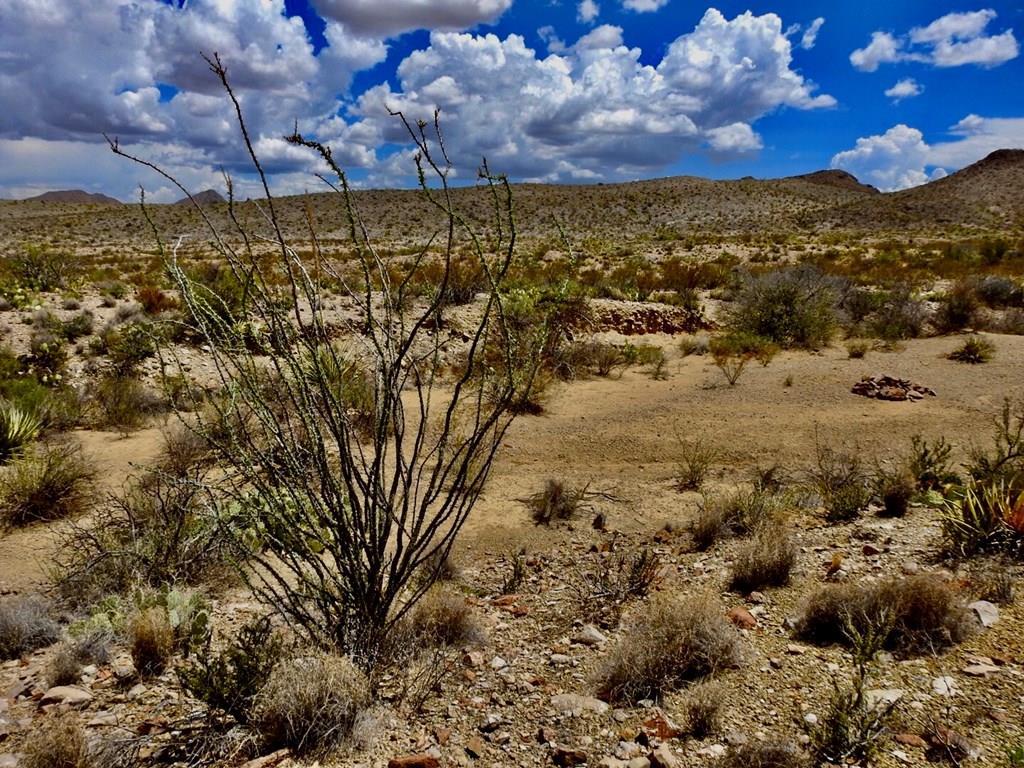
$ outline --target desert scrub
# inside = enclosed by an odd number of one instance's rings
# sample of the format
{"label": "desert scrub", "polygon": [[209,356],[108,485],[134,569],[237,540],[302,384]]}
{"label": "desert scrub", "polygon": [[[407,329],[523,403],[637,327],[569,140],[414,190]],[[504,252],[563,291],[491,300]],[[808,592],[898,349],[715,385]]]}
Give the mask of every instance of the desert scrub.
{"label": "desert scrub", "polygon": [[703,438],[687,440],[677,437],[679,460],[676,476],[676,488],[680,491],[700,490],[714,461],[718,458],[719,452]]}
{"label": "desert scrub", "polygon": [[735,385],[749,361],[758,360],[764,366],[768,365],[778,351],[778,347],[773,341],[745,332],[733,332],[712,338],[709,343],[709,349],[714,363],[724,375],[730,386]]}
{"label": "desert scrub", "polygon": [[409,628],[412,635],[419,643],[428,646],[463,646],[482,642],[484,635],[482,628],[466,598],[447,585],[435,584],[424,595],[409,615]]}
{"label": "desert scrub", "polygon": [[166,669],[173,655],[179,652],[188,657],[196,650],[205,646],[209,637],[209,608],[203,597],[198,593],[167,588],[157,591],[140,591],[133,598],[134,602],[133,613],[124,620],[129,648],[135,668],[143,676],[159,675]]}
{"label": "desert scrub", "polygon": [[285,656],[287,649],[283,636],[274,629],[269,617],[263,617],[251,621],[242,626],[223,648],[215,653],[211,647],[209,635],[203,647],[185,664],[178,669],[178,677],[185,689],[217,713],[229,716],[239,723],[246,724],[250,721],[257,695],[269,678],[274,668]]}
{"label": "desert scrub", "polygon": [[[164,471],[149,472],[131,480],[123,491],[96,508],[92,524],[84,525],[71,524],[62,534],[62,546],[56,562],[55,579],[59,590],[66,600],[80,604],[100,599],[109,594],[123,593],[140,583],[156,588],[171,584],[196,585],[226,572],[230,563],[244,558],[244,551],[237,546],[235,540],[225,535],[224,528],[235,524],[232,512],[202,487],[210,468],[194,466],[175,476]],[[237,534],[252,537],[252,531]]]}
{"label": "desert scrub", "polygon": [[591,510],[591,499],[598,494],[590,492],[589,485],[573,487],[560,480],[549,479],[542,490],[520,501],[526,505],[535,524],[540,525],[547,525],[555,521],[571,520],[577,513]]}
{"label": "desert scrub", "polygon": [[846,343],[846,348],[849,359],[860,359],[864,358],[870,349],[870,345],[867,341],[861,340],[851,340]]}
{"label": "desert scrub", "polygon": [[119,432],[125,435],[142,428],[147,422],[149,418],[162,410],[164,404],[158,394],[150,390],[140,381],[132,377],[107,374],[92,383],[88,395],[88,400],[93,416],[92,420],[95,427]]}
{"label": "desert scrub", "polygon": [[916,494],[917,490],[915,479],[909,471],[901,466],[889,469],[878,468],[874,476],[875,494],[882,505],[881,514],[887,517],[902,517],[906,515],[911,501]]}
{"label": "desert scrub", "polygon": [[777,741],[765,742],[756,741],[730,748],[720,763],[720,768],[809,768],[810,762],[807,757],[794,743]]}
{"label": "desert scrub", "polygon": [[8,526],[22,526],[37,522],[77,517],[86,510],[94,496],[94,470],[85,459],[77,445],[46,445],[21,457],[0,471],[0,524]]}
{"label": "desert scrub", "polygon": [[727,324],[731,329],[766,339],[784,348],[818,348],[829,343],[836,326],[837,282],[813,267],[805,265],[775,270],[758,276],[747,276],[742,285],[728,314]]}
{"label": "desert scrub", "polygon": [[569,588],[573,592],[579,615],[585,620],[606,628],[612,628],[618,625],[623,611],[630,600],[645,598],[660,579],[660,560],[654,552],[647,548],[628,554],[596,553],[586,558],[574,577],[569,582]]}
{"label": "desert scrub", "polygon": [[970,364],[980,364],[989,362],[994,356],[995,350],[994,344],[981,336],[970,336],[947,355],[948,359],[958,362]]}
{"label": "desert scrub", "polygon": [[697,517],[691,524],[690,529],[695,548],[702,552],[715,544],[720,538],[751,533],[763,522],[767,520],[786,506],[787,497],[769,490],[744,490],[740,489],[716,496],[705,495],[701,502]]}
{"label": "desert scrub", "polygon": [[878,635],[878,646],[905,655],[934,652],[965,640],[974,630],[974,622],[959,595],[950,585],[930,573],[854,585],[847,584],[826,586],[814,593],[806,600],[794,634],[807,641],[825,645],[833,643],[851,645],[858,636]]}
{"label": "desert scrub", "polygon": [[683,707],[685,715],[685,726],[688,734],[697,739],[704,739],[717,731],[721,724],[721,714],[722,704],[725,697],[725,689],[719,682],[712,680],[692,685],[686,693],[683,703]]}
{"label": "desert scrub", "polygon": [[847,522],[856,518],[871,500],[868,476],[859,457],[856,452],[838,451],[826,445],[816,438],[815,464],[807,473],[808,483],[820,498],[825,510],[826,519],[830,522],[837,523]]}
{"label": "desert scrub", "polygon": [[60,639],[60,627],[52,617],[50,607],[44,599],[38,596],[12,597],[0,602],[0,660],[8,660],[17,658],[21,655],[53,644]]}
{"label": "desert scrub", "polygon": [[920,435],[914,435],[911,439],[911,448],[908,462],[908,471],[915,480],[917,490],[924,492],[937,489],[950,484],[960,484],[960,479],[953,471],[951,459],[952,446],[942,437],[930,442]]}
{"label": "desert scrub", "polygon": [[21,761],[17,764],[23,768],[103,768],[98,756],[92,749],[77,714],[69,712],[48,715],[42,722],[34,723],[23,746]]}
{"label": "desert scrub", "polygon": [[745,594],[771,586],[783,586],[789,583],[791,571],[796,562],[797,550],[789,530],[785,523],[778,519],[769,519],[760,525],[750,540],[742,543],[734,559],[730,581],[730,590]]}
{"label": "desert scrub", "polygon": [[264,686],[256,697],[253,724],[268,749],[289,747],[299,754],[320,753],[339,745],[349,736],[359,714],[369,706],[371,700],[369,683],[365,675],[347,658],[321,654],[292,657],[275,666]]}
{"label": "desert scrub", "polygon": [[706,597],[667,598],[661,596],[639,609],[636,619],[600,666],[595,675],[595,683],[599,695],[609,701],[636,702],[648,698],[659,700],[663,694],[676,690],[688,682],[702,680],[737,665],[740,660],[740,646],[737,634],[724,617],[719,605]]}

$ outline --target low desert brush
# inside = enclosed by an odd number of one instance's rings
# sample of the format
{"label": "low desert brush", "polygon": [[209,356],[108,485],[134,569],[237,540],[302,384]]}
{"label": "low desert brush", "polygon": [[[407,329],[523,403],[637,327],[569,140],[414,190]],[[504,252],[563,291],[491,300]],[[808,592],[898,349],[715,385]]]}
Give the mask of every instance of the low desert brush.
{"label": "low desert brush", "polygon": [[175,649],[174,631],[166,611],[159,606],[152,606],[141,611],[133,618],[128,628],[130,650],[135,669],[144,677],[159,675],[165,670]]}
{"label": "low desert brush", "polygon": [[740,660],[740,645],[737,633],[728,622],[718,604],[705,597],[668,598],[660,597],[639,610],[635,620],[598,669],[594,680],[599,694],[605,700],[634,702],[649,698],[657,699],[689,682],[702,680],[737,665]]}
{"label": "low desert brush", "polygon": [[41,722],[34,723],[23,746],[21,761],[17,764],[23,768],[104,768],[92,751],[84,729],[77,714],[68,712],[48,716]]}
{"label": "low desert brush", "polygon": [[678,442],[680,458],[676,475],[676,488],[681,491],[697,490],[702,486],[713,463],[718,458],[718,451],[704,439],[684,440],[680,438]]}
{"label": "low desert brush", "polygon": [[693,685],[687,690],[683,703],[686,729],[689,734],[698,739],[706,738],[717,731],[721,723],[721,710],[724,699],[725,689],[719,682],[712,680]]}
{"label": "low desert brush", "polygon": [[697,517],[691,524],[690,531],[696,548],[701,551],[708,549],[721,538],[736,535],[743,535],[751,533],[762,523],[781,510],[787,504],[784,496],[770,491],[741,489],[717,496],[705,495],[701,503]]}
{"label": "low desert brush", "polygon": [[917,491],[915,480],[907,470],[901,467],[891,469],[884,469],[880,468],[876,471],[874,481],[876,495],[882,505],[881,514],[887,517],[902,517],[906,515],[910,503]]}
{"label": "low desert brush", "polygon": [[572,519],[578,512],[591,509],[589,501],[593,495],[589,490],[589,485],[574,488],[559,480],[548,479],[543,490],[521,500],[528,508],[535,523],[539,525],[547,525],[554,521]]}
{"label": "low desert brush", "polygon": [[410,632],[419,643],[429,646],[445,645],[450,646],[461,646],[480,642],[484,638],[483,630],[466,598],[448,586],[435,585],[424,594],[409,615]]}
{"label": "low desert brush", "polygon": [[34,596],[8,598],[0,602],[0,660],[16,659],[23,654],[51,645],[60,639],[60,628],[52,616],[50,606],[40,597]]}
{"label": "low desert brush", "polygon": [[720,768],[808,768],[810,762],[807,757],[796,744],[790,742],[776,741],[766,742],[754,741],[731,748],[723,758],[720,764]]}
{"label": "low desert brush", "polygon": [[257,696],[252,723],[265,742],[267,750],[288,746],[299,754],[318,753],[339,745],[349,736],[359,714],[369,705],[371,700],[369,684],[364,674],[347,658],[316,654],[290,658],[275,666],[266,683]]}
{"label": "low desert brush", "polygon": [[797,548],[785,523],[777,519],[770,519],[760,525],[751,539],[741,544],[733,563],[729,589],[745,594],[771,586],[783,586],[789,583],[791,572],[796,562]]}
{"label": "low desert brush", "polygon": [[76,517],[86,510],[93,495],[94,470],[82,455],[80,448],[72,444],[45,446],[20,458],[0,472],[0,524],[11,526],[23,526],[31,523]]}
{"label": "low desert brush", "polygon": [[936,651],[963,641],[973,632],[974,624],[960,596],[950,585],[930,573],[906,577],[897,577],[871,583],[830,585],[823,587],[807,599],[795,631],[797,636],[807,641],[821,644],[838,643],[850,645],[852,636],[874,633],[880,637],[879,646],[905,655]]}
{"label": "low desert brush", "polygon": [[0,464],[5,463],[21,453],[24,447],[35,439],[40,433],[42,426],[41,422],[33,413],[26,411],[11,403],[0,401]]}
{"label": "low desert brush", "polygon": [[1002,551],[1017,554],[1024,553],[1024,491],[1018,491],[1012,485],[1001,480],[987,483],[974,483],[958,489],[942,500],[941,519],[944,536],[948,550],[954,555],[968,557],[983,551],[995,552]]}

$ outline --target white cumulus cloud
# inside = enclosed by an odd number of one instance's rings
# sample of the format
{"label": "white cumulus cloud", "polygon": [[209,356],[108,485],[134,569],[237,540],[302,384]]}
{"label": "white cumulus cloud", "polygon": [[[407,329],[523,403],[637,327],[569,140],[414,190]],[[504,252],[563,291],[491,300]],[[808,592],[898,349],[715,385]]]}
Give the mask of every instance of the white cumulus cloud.
{"label": "white cumulus cloud", "polygon": [[1011,28],[996,34],[988,34],[989,25],[998,15],[992,8],[972,12],[947,14],[922,27],[915,27],[907,34],[898,37],[887,31],[873,31],[869,45],[851,52],[850,61],[857,69],[868,72],[876,71],[881,64],[908,61],[928,63],[938,67],[953,67],[971,64],[988,68],[997,66],[1019,56],[1019,45]]}
{"label": "white cumulus cloud", "polygon": [[801,47],[806,50],[813,49],[816,43],[819,32],[826,20],[822,17],[816,17],[804,32],[801,38]]}
{"label": "white cumulus cloud", "polygon": [[986,118],[971,114],[950,128],[952,139],[931,144],[926,142],[921,131],[903,124],[896,125],[883,134],[860,138],[852,149],[837,153],[832,159],[832,167],[847,170],[862,180],[889,191],[915,186],[946,175],[950,171],[957,170],[981,159],[996,149],[1007,148],[1024,148],[1024,118]]}
{"label": "white cumulus cloud", "polygon": [[669,0],[621,0],[622,7],[627,10],[639,13],[655,12],[659,10],[663,7],[668,4]]}
{"label": "white cumulus cloud", "polygon": [[923,93],[923,86],[913,78],[905,78],[898,81],[891,87],[884,92],[885,95],[897,102],[907,98],[915,97]]}
{"label": "white cumulus cloud", "polygon": [[600,8],[598,4],[595,0],[581,0],[577,6],[577,17],[580,22],[585,23],[591,23],[596,20],[600,13]]}

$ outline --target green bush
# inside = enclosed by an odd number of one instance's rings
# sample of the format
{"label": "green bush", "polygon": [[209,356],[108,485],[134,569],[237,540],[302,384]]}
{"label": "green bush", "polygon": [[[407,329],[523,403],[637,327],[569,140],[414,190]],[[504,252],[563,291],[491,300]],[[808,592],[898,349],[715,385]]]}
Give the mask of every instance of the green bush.
{"label": "green bush", "polygon": [[36,522],[76,517],[85,511],[93,497],[93,484],[94,472],[76,445],[63,444],[43,447],[16,460],[0,474],[0,522],[12,526],[21,526]]}
{"label": "green bush", "polygon": [[966,339],[955,349],[947,355],[948,359],[959,362],[971,364],[982,364],[990,361],[995,354],[995,347],[993,343],[980,336],[971,336]]}
{"label": "green bush", "polygon": [[258,694],[269,678],[275,666],[282,659],[285,649],[283,640],[273,628],[268,616],[243,625],[223,650],[213,654],[208,641],[192,662],[178,669],[179,679],[186,690],[213,709],[228,715],[241,724],[247,724],[252,716],[254,703]]}
{"label": "green bush", "polygon": [[835,281],[813,267],[807,265],[781,269],[757,276],[748,276],[744,281],[728,314],[727,323],[731,329],[771,341],[782,347],[819,348],[828,344],[836,326],[836,308],[837,294]]}
{"label": "green bush", "polygon": [[42,426],[39,420],[34,414],[25,411],[11,403],[0,401],[0,465],[21,454],[24,447],[38,436]]}

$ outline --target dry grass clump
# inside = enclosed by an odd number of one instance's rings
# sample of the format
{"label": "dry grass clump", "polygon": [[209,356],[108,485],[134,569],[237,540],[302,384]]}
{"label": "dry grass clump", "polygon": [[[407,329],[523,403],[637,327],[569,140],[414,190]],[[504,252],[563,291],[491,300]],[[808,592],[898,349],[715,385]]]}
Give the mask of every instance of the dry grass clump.
{"label": "dry grass clump", "polygon": [[826,518],[833,523],[847,522],[857,517],[870,501],[871,493],[868,482],[868,475],[857,453],[835,450],[816,439],[816,464],[807,472],[809,484],[820,497],[824,506]]}
{"label": "dry grass clump", "polygon": [[161,674],[166,668],[174,652],[175,646],[175,633],[164,607],[153,606],[145,609],[136,614],[130,623],[128,629],[130,650],[135,669],[143,676],[153,676]]}
{"label": "dry grass clump", "polygon": [[575,593],[575,598],[580,614],[585,620],[603,627],[617,627],[626,604],[631,600],[646,597],[660,578],[660,558],[649,549],[645,548],[630,554],[597,553],[586,559],[577,578],[570,581],[570,587]]}
{"label": "dry grass clump", "polygon": [[463,595],[448,587],[441,585],[435,585],[423,595],[412,611],[409,619],[411,632],[421,643],[431,646],[460,646],[480,642],[483,638],[484,633],[471,607]]}
{"label": "dry grass clump", "polygon": [[0,525],[21,526],[36,522],[76,517],[85,511],[92,497],[94,472],[76,444],[45,446],[15,461],[0,474]]}
{"label": "dry grass clump", "polygon": [[851,340],[846,343],[846,348],[849,359],[863,359],[870,349],[870,343],[864,340]]}
{"label": "dry grass clump", "polygon": [[974,622],[959,596],[948,584],[930,573],[912,576],[859,585],[829,585],[814,593],[806,602],[796,628],[796,635],[804,640],[819,644],[839,643],[850,646],[855,636],[880,635],[880,646],[905,655],[937,651],[966,639],[974,630]]}
{"label": "dry grass clump", "polygon": [[782,586],[789,583],[791,571],[796,561],[797,549],[789,530],[782,521],[775,519],[764,522],[757,530],[753,538],[742,544],[733,562],[730,589],[745,594],[770,586]]}
{"label": "dry grass clump", "polygon": [[141,429],[152,415],[158,413],[163,404],[159,396],[150,390],[140,381],[129,376],[107,375],[94,382],[90,394],[90,400],[93,410],[95,427],[112,430],[125,434]]}
{"label": "dry grass clump", "polygon": [[19,765],[23,768],[102,768],[91,753],[86,735],[77,716],[72,713],[63,713],[48,718],[42,723],[33,726],[23,746],[23,753]]}
{"label": "dry grass clump", "polygon": [[0,660],[16,659],[23,654],[55,643],[60,638],[60,628],[53,619],[48,605],[41,597],[35,596],[9,598],[0,603]]}
{"label": "dry grass clump", "polygon": [[898,467],[889,471],[881,470],[877,472],[875,480],[876,494],[882,505],[881,515],[888,517],[902,517],[906,515],[910,503],[917,491],[917,485],[915,480],[905,468]]}
{"label": "dry grass clump", "polygon": [[725,619],[719,606],[706,597],[669,598],[661,597],[644,606],[635,622],[612,650],[596,673],[595,682],[599,696],[610,701],[637,701],[649,698],[656,699],[690,681],[701,680],[738,664],[740,660],[740,648],[738,635]]}
{"label": "dry grass clump", "polygon": [[703,551],[711,547],[721,538],[736,535],[743,535],[752,532],[762,523],[778,512],[784,501],[780,496],[768,490],[755,490],[750,491],[739,490],[717,497],[706,496],[702,501],[697,517],[691,524],[690,530],[694,545],[698,550]]}
{"label": "dry grass clump", "polygon": [[83,667],[88,664],[106,664],[109,660],[112,631],[97,628],[71,641],[62,643],[48,664],[45,673],[47,683],[51,686],[75,684],[80,680]]}
{"label": "dry grass clump", "polygon": [[271,673],[267,682],[256,698],[254,724],[269,748],[289,747],[301,754],[326,751],[344,741],[351,731],[357,717],[370,703],[370,689],[366,676],[347,658],[325,655],[310,655],[289,659],[278,664]]}
{"label": "dry grass clump", "polygon": [[698,739],[706,738],[718,730],[721,723],[721,710],[725,691],[723,686],[715,681],[707,681],[693,686],[688,690],[682,705],[685,713],[685,722],[688,733]]}
{"label": "dry grass clump", "polygon": [[731,749],[725,756],[719,764],[721,768],[805,768],[809,765],[809,761],[796,745],[786,742],[752,742]]}

